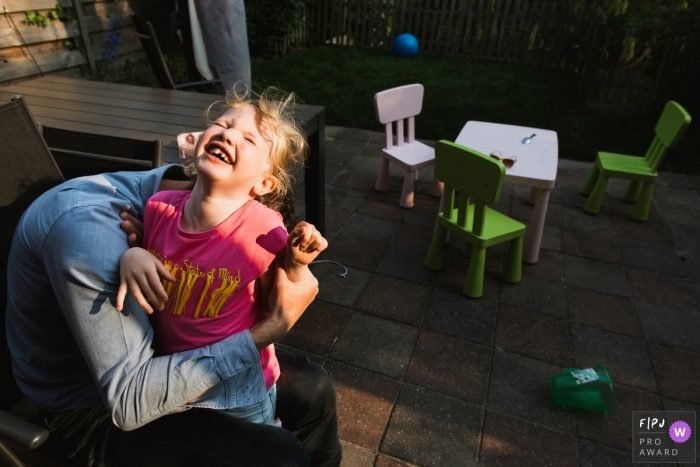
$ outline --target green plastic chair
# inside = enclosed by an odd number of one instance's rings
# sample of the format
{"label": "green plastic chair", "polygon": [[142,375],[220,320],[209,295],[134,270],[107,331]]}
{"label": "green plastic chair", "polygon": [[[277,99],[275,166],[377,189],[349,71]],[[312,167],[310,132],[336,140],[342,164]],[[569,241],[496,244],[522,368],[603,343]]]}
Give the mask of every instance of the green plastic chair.
{"label": "green plastic chair", "polygon": [[584,194],[590,196],[584,208],[589,214],[598,214],[604,197],[605,191],[609,177],[623,178],[631,180],[625,195],[624,199],[635,204],[631,217],[638,221],[647,221],[655,181],[658,175],[657,170],[667,151],[679,141],[691,121],[691,117],[677,102],[669,101],[666,105],[662,114],[655,128],[655,137],[645,156],[639,157],[602,152],[598,153],[596,161],[580,191]]}
{"label": "green plastic chair", "polygon": [[[436,142],[436,176],[444,185],[443,212],[438,214],[437,225],[424,264],[428,268],[434,270],[441,269],[446,234],[448,230],[465,239],[462,253],[472,257],[463,290],[464,294],[477,299],[483,292],[483,286],[486,248],[505,241],[510,241],[506,261],[503,268],[503,280],[516,284],[521,278],[522,242],[526,226],[486,206],[498,201],[504,180],[505,168],[502,162],[471,149],[444,140]],[[455,206],[456,190],[459,191],[457,210]]]}

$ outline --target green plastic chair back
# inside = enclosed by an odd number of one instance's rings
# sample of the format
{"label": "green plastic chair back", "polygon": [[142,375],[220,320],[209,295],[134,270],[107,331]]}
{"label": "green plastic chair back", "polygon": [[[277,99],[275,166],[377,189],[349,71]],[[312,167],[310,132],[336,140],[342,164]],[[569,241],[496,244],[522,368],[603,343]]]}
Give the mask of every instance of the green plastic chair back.
{"label": "green plastic chair back", "polygon": [[505,174],[505,167],[497,160],[472,149],[457,144],[442,140],[437,142],[435,146],[436,156],[440,154],[439,162],[436,161],[436,174],[439,180],[450,186],[452,189],[456,189],[486,204],[493,204],[500,198],[501,190]]}
{"label": "green plastic chair back", "polygon": [[653,171],[657,170],[665,155],[668,150],[676,145],[683,135],[691,120],[690,115],[686,112],[684,108],[674,101],[669,101],[666,105],[655,128],[655,132],[656,136],[645,156],[644,159],[647,164]]}

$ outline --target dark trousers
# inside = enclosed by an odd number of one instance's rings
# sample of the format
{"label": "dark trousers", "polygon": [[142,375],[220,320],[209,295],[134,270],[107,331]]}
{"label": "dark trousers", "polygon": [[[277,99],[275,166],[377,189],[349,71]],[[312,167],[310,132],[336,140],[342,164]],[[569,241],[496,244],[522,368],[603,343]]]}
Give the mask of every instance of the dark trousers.
{"label": "dark trousers", "polygon": [[67,462],[77,466],[95,465],[112,467],[165,466],[169,467],[202,465],[211,467],[290,466],[340,466],[341,456],[334,391],[329,373],[320,365],[310,362],[306,358],[279,351],[277,356],[281,367],[281,376],[277,383],[277,416],[282,420],[283,428],[245,422],[214,410],[195,409],[162,417],[134,431],[126,432],[114,427],[105,408],[77,409],[48,420],[48,424],[54,426],[44,451],[53,458],[66,457],[65,450],[78,452]]}

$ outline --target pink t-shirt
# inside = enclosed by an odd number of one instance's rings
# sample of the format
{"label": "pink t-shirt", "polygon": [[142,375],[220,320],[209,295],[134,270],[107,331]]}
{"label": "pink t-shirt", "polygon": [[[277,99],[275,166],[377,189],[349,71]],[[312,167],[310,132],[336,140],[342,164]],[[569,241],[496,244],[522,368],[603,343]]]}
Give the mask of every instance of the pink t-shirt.
{"label": "pink t-shirt", "polygon": [[[180,226],[183,209],[192,192],[187,191],[162,191],[151,197],[147,204],[144,217],[144,247],[160,260],[178,281],[173,284],[163,281],[169,298],[163,311],[152,313],[151,318],[155,333],[153,346],[158,354],[170,354],[213,344],[231,335],[250,328],[264,317],[264,311],[259,308],[259,278],[271,265],[276,256],[285,249],[287,235],[281,215],[256,201],[250,201],[213,229],[195,233],[183,231]],[[263,374],[267,388],[271,388],[279,376],[279,367],[274,351],[274,345],[260,351]]]}

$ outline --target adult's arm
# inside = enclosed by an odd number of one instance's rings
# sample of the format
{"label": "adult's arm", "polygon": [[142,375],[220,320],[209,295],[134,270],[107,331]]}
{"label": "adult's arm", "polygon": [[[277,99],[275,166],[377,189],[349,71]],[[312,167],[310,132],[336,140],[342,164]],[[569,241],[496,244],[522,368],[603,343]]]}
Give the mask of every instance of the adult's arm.
{"label": "adult's arm", "polygon": [[[110,411],[115,424],[125,430],[132,430],[164,415],[185,410],[184,404],[224,380],[233,379],[237,390],[235,401],[239,407],[263,400],[265,390],[258,350],[282,336],[303,312],[316,294],[317,285],[313,283],[292,287],[282,279],[271,317],[255,331],[256,343],[248,330],[209,346],[168,356],[154,357],[151,347],[153,332],[145,312],[129,297],[122,313],[116,312],[114,300],[119,282],[119,257],[128,248],[126,237],[120,228],[119,210],[124,209],[123,201],[104,202],[105,198],[81,197],[81,190],[65,189],[43,200],[43,205],[33,207],[40,213],[55,211],[43,235],[31,234],[29,224],[33,222],[44,232],[45,216],[28,216],[24,232],[18,234],[25,239],[15,252],[19,269],[13,276],[23,287],[21,301],[39,300],[41,277],[48,277],[67,325],[65,340],[52,331],[48,320],[37,317],[36,326],[45,328],[44,336],[51,336],[35,354],[46,355],[61,346],[73,347],[82,356],[57,373],[68,382],[72,380],[74,389],[60,396],[68,399],[75,391],[97,392]],[[43,268],[35,269],[22,258],[39,254]],[[89,372],[91,378],[77,378],[81,371]],[[36,383],[37,394],[49,390]],[[111,192],[111,185],[99,185]],[[25,344],[38,346],[39,342],[25,342]],[[56,382],[56,378],[38,379]],[[54,410],[70,408],[59,405]]]}

